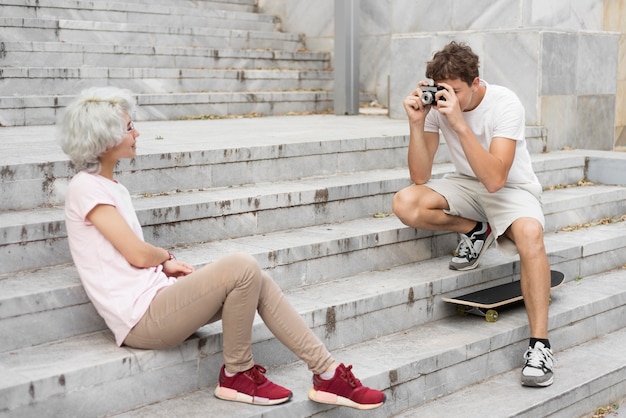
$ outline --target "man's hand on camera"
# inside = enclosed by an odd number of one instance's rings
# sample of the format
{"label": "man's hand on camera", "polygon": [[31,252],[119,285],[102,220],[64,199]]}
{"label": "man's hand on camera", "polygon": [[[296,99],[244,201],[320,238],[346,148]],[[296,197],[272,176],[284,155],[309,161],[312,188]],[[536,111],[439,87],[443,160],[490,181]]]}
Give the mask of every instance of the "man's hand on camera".
{"label": "man's hand on camera", "polygon": [[423,92],[420,86],[426,86],[430,84],[426,81],[420,81],[416,89],[404,99],[403,104],[408,117],[411,124],[416,123],[424,123],[425,118],[429,111],[431,106],[424,105],[421,98]]}
{"label": "man's hand on camera", "polygon": [[[439,83],[439,85],[445,88],[445,90],[438,91],[435,97],[438,99],[436,109],[445,117],[452,128],[453,129],[461,123],[465,124],[458,99],[452,87],[445,83]],[[446,100],[438,100],[443,98]]]}

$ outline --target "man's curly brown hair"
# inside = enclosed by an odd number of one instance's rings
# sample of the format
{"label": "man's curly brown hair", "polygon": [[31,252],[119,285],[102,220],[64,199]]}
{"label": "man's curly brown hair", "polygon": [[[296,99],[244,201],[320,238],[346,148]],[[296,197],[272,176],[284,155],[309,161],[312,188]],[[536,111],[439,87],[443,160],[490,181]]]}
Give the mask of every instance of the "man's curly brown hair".
{"label": "man's curly brown hair", "polygon": [[479,77],[479,58],[471,49],[467,44],[452,41],[441,50],[434,54],[432,60],[427,63],[425,76],[435,81],[459,79],[471,85],[476,77]]}

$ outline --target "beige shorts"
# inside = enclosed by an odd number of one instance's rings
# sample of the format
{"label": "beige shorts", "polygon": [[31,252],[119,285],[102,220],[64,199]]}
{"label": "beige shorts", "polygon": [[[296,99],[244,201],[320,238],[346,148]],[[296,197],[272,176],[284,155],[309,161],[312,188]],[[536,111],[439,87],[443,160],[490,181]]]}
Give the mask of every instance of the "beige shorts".
{"label": "beige shorts", "polygon": [[425,185],[443,196],[447,201],[450,209],[444,212],[448,214],[483,222],[488,221],[498,240],[498,245],[502,251],[509,254],[516,253],[515,249],[510,247],[513,243],[509,240],[503,234],[516,219],[523,218],[535,218],[545,229],[545,220],[542,208],[541,196],[542,190],[540,184],[518,185],[507,185],[494,193],[490,193],[477,179],[457,174],[450,174],[441,179],[434,179],[425,184]]}

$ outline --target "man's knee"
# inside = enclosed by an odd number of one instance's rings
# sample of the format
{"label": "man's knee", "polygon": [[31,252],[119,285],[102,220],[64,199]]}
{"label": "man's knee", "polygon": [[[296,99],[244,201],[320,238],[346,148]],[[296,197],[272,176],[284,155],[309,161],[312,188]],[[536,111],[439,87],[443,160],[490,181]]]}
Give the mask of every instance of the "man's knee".
{"label": "man's knee", "polygon": [[543,243],[544,233],[542,225],[538,220],[530,218],[523,218],[516,221],[514,225],[515,229],[514,237],[514,241],[521,255],[528,254],[533,254],[539,252],[545,252]]}
{"label": "man's knee", "polygon": [[392,211],[402,222],[406,224],[410,222],[410,218],[409,214],[415,209],[416,203],[408,191],[408,189],[403,189],[396,193],[393,198],[392,205]]}
{"label": "man's knee", "polygon": [[543,228],[541,224],[538,220],[531,218],[522,218],[517,221],[519,225],[518,226],[519,232],[515,235],[520,235],[522,240],[532,242],[543,241]]}

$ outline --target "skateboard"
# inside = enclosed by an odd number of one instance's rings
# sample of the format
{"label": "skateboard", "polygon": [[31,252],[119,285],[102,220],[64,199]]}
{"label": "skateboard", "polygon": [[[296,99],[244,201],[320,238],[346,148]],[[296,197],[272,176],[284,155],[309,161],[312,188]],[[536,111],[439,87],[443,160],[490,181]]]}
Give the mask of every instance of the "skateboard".
{"label": "skateboard", "polygon": [[[452,298],[444,297],[441,299],[445,302],[454,303],[457,305],[457,313],[463,316],[469,314],[473,314],[485,317],[486,321],[495,323],[498,319],[498,311],[494,309],[523,300],[519,279],[518,281],[511,282]],[[551,291],[561,286],[564,280],[564,274],[558,271],[551,270]]]}

